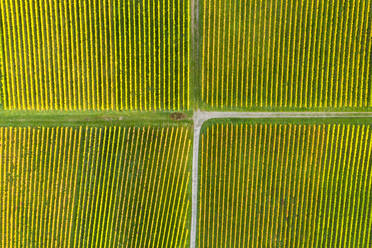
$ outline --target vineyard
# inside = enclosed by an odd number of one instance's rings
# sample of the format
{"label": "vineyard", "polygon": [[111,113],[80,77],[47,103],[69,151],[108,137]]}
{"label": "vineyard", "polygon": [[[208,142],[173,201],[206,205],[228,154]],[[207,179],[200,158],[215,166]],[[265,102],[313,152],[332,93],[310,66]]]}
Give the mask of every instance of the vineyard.
{"label": "vineyard", "polygon": [[93,1],[82,0],[62,1],[11,1],[0,1],[1,38],[0,42],[1,66],[0,70],[2,84],[3,106],[6,110],[180,110],[189,109],[189,42],[190,37],[189,20],[189,1],[173,0],[149,1],[151,0],[133,1],[107,0]]}
{"label": "vineyard", "polygon": [[199,170],[198,232],[198,247],[368,247],[372,240],[372,205],[371,188],[372,172],[371,168],[372,132],[370,120],[363,122],[320,120],[235,120],[214,120],[206,123],[202,130],[200,147]]}
{"label": "vineyard", "polygon": [[372,0],[270,0],[12,0],[0,0],[0,247],[314,247],[372,247]]}
{"label": "vineyard", "polygon": [[200,32],[202,36],[200,45],[201,87],[201,100],[205,109],[265,110],[269,109],[304,110],[347,109],[364,110],[372,107],[371,55],[372,51],[371,33],[372,21],[370,0],[350,1],[319,1],[303,0],[299,1],[289,0],[262,1],[254,0],[245,1],[231,0],[227,1],[215,0],[200,1]]}
{"label": "vineyard", "polygon": [[189,244],[190,184],[190,161],[191,140],[190,127],[186,125],[177,127],[171,125],[162,127],[139,127],[125,126],[97,127],[1,127],[0,132],[0,208],[1,217],[0,246],[5,247],[173,247],[185,247]]}

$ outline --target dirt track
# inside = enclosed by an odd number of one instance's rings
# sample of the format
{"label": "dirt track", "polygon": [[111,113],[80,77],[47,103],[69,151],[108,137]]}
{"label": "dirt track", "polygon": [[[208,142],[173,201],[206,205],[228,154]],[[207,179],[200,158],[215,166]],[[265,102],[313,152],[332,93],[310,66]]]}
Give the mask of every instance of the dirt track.
{"label": "dirt track", "polygon": [[194,114],[193,118],[194,122],[193,152],[192,182],[192,211],[190,243],[191,248],[196,248],[196,237],[197,215],[198,186],[198,165],[199,147],[200,131],[202,126],[204,122],[210,119],[219,118],[288,118],[335,118],[333,117],[342,118],[363,118],[368,117],[372,118],[372,112],[303,112],[207,112],[197,110]]}

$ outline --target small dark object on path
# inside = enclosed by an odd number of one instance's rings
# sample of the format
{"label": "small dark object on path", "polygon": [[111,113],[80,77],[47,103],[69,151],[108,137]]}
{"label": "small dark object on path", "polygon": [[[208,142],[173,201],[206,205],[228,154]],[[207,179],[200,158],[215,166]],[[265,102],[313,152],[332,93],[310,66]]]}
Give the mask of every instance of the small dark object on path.
{"label": "small dark object on path", "polygon": [[174,120],[182,120],[186,119],[187,116],[186,115],[182,113],[176,112],[177,113],[172,113],[170,116],[171,119]]}

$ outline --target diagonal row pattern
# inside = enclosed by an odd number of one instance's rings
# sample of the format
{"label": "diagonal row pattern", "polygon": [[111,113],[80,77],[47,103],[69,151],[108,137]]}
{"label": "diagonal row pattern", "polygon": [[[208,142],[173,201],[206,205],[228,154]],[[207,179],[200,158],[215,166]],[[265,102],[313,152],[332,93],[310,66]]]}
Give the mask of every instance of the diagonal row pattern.
{"label": "diagonal row pattern", "polygon": [[141,128],[115,126],[111,127],[82,127],[0,128],[0,214],[0,246],[5,247],[163,247],[187,246],[189,240],[189,217],[190,173],[189,162],[191,140],[188,127],[145,127]]}
{"label": "diagonal row pattern", "polygon": [[303,247],[366,247],[371,244],[372,212],[371,182],[372,178],[372,131],[370,125],[354,124],[305,124],[295,123],[279,124],[267,122],[255,123],[244,121],[231,122],[227,121],[218,121],[205,126],[201,136],[201,151],[199,163],[198,240],[199,247]]}

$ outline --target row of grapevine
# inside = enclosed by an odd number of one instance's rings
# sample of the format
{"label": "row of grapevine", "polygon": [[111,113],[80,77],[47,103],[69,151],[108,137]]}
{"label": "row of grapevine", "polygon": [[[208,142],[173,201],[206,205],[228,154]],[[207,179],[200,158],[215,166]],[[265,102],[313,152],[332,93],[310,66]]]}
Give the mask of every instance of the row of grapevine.
{"label": "row of grapevine", "polygon": [[2,34],[1,27],[0,29],[0,109],[3,109],[3,92],[4,78],[3,58],[4,57],[3,53],[2,44],[1,40]]}
{"label": "row of grapevine", "polygon": [[46,127],[34,128],[28,127],[20,128],[0,127],[0,214],[0,247],[6,247],[176,247],[184,247],[189,243],[190,185],[190,171],[189,162],[191,139],[188,127],[128,127],[115,126],[111,127]]}
{"label": "row of grapevine", "polygon": [[201,53],[202,81],[201,96],[206,108],[221,109],[235,109],[282,108],[305,109],[346,108],[360,109],[372,106],[371,56],[372,52],[371,31],[372,26],[371,5],[370,0],[346,1],[281,0],[267,1],[251,0],[247,1],[231,0],[201,0],[200,27],[202,36]]}
{"label": "row of grapevine", "polygon": [[199,167],[198,242],[199,247],[367,247],[372,241],[372,197],[371,193],[372,169],[372,132],[371,125],[357,124],[339,124],[323,123],[315,124],[258,122],[254,123],[243,121],[232,122],[226,121],[218,121],[205,126],[201,136]]}
{"label": "row of grapevine", "polygon": [[2,38],[1,40],[2,34],[2,28],[0,28],[0,109],[3,109],[3,92],[4,78],[4,71],[3,64],[4,58],[2,46]]}
{"label": "row of grapevine", "polygon": [[134,1],[108,0],[34,1],[16,1],[6,0],[0,2],[2,45],[5,78],[3,88],[4,108],[8,110],[176,110],[189,109],[189,41],[190,37],[189,22],[189,1],[173,0],[152,1],[148,0]]}

